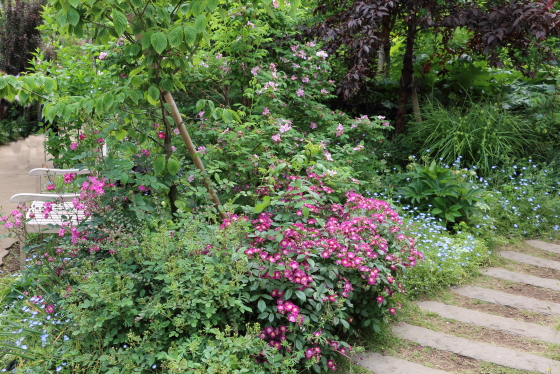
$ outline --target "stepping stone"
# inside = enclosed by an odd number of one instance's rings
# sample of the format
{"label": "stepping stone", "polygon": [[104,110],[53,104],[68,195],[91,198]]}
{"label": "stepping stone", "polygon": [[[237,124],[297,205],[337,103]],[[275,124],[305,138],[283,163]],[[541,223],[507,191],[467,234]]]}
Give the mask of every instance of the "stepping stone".
{"label": "stepping stone", "polygon": [[525,243],[537,248],[550,252],[557,253],[555,254],[560,254],[560,245],[552,244],[553,243],[548,243],[538,240],[526,240]]}
{"label": "stepping stone", "polygon": [[[417,343],[426,346],[441,350],[452,352],[459,355],[500,365],[520,370],[533,371],[537,371],[541,373],[553,373],[560,372],[560,361],[556,361],[543,357],[502,347],[495,346],[487,343],[477,342],[466,339],[432,331],[428,329],[406,324],[393,327],[392,330],[397,336]],[[404,373],[406,371],[398,371]]]}
{"label": "stepping stone", "polygon": [[442,317],[457,321],[501,331],[508,333],[555,344],[560,344],[560,333],[558,330],[548,327],[530,323],[519,321],[504,317],[489,314],[460,307],[448,305],[432,301],[424,301],[417,304],[426,311],[436,313]]}
{"label": "stepping stone", "polygon": [[538,277],[525,274],[519,273],[514,272],[499,268],[488,268],[481,270],[481,273],[493,277],[511,281],[519,283],[527,284],[539,287],[553,290],[560,291],[560,281],[552,279],[546,279]]}
{"label": "stepping stone", "polygon": [[560,271],[560,262],[537,257],[516,252],[506,251],[501,251],[500,254],[504,258],[527,264],[528,264],[540,267],[548,268]]}
{"label": "stepping stone", "polygon": [[470,298],[477,299],[517,309],[522,309],[546,315],[560,316],[560,304],[553,303],[522,296],[510,294],[494,290],[471,286],[459,287],[461,288],[452,289],[452,291],[459,294]]}
{"label": "stepping stone", "polygon": [[403,373],[426,374],[448,374],[448,372],[437,369],[431,368],[415,363],[389,356],[383,356],[377,353],[367,353],[353,358],[354,363],[359,365],[377,374],[394,374]]}

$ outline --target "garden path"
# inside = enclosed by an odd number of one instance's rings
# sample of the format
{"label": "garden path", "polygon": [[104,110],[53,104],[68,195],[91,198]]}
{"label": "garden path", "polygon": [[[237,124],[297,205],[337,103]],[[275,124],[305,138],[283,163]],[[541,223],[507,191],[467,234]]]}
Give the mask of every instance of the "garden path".
{"label": "garden path", "polygon": [[[355,358],[355,362],[376,374],[423,374],[452,372],[469,373],[510,373],[512,369],[533,373],[560,374],[560,361],[545,356],[552,348],[552,356],[558,357],[558,346],[560,342],[560,332],[552,323],[543,322],[543,318],[557,318],[560,314],[560,246],[535,240],[525,242],[541,257],[503,250],[500,255],[508,260],[520,272],[497,268],[486,269],[481,272],[496,282],[510,282],[504,292],[493,289],[473,286],[455,287],[451,290],[460,297],[468,300],[463,307],[448,305],[433,301],[422,301],[417,305],[431,315],[437,315],[455,326],[450,328],[444,333],[405,323],[392,328],[393,333],[401,338],[419,345],[432,348],[440,352],[449,352],[456,358],[464,359],[469,368],[456,366],[450,371],[441,371],[446,367],[431,362],[426,364],[437,368],[420,365],[422,358],[409,358],[416,366],[408,366],[411,362],[400,359],[368,353]],[[535,291],[531,298],[515,292],[516,287],[533,287]],[[465,335],[470,326],[475,331],[479,331],[478,340],[471,340],[456,335]],[[511,342],[504,343],[503,336],[509,336],[520,340],[513,350]],[[491,368],[485,363],[490,363],[505,367],[501,369]],[[519,316],[529,320],[533,319],[539,323],[523,322]],[[548,271],[541,276],[536,276],[543,267]],[[529,346],[540,348],[528,354]],[[481,309],[485,312],[477,311],[476,303]],[[496,337],[497,345],[492,337]]]}
{"label": "garden path", "polygon": [[[6,213],[11,211],[17,207],[17,204],[10,202],[11,196],[18,193],[27,192],[35,192],[37,181],[35,177],[31,177],[28,173],[31,169],[47,166],[45,147],[44,148],[45,134],[40,135],[32,135],[26,138],[0,146],[0,212]],[[13,238],[0,239],[0,265],[2,264],[2,260],[8,253],[7,249],[17,240]],[[0,236],[8,233],[4,227],[0,224]]]}

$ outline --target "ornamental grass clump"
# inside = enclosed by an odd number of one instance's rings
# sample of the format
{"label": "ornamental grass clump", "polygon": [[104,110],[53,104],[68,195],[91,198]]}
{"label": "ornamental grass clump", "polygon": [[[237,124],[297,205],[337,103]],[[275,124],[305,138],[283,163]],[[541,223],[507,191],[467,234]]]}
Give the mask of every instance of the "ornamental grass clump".
{"label": "ornamental grass clump", "polygon": [[[253,295],[251,299],[259,313],[256,318],[264,328],[260,337],[287,357],[298,351],[305,351],[306,366],[311,366],[317,371],[337,368],[333,359],[340,355],[347,355],[351,349],[344,338],[367,326],[378,333],[386,315],[395,314],[399,305],[397,295],[405,290],[399,280],[402,273],[415,265],[422,256],[415,248],[415,240],[402,231],[402,220],[386,201],[367,198],[352,192],[347,192],[343,202],[338,202],[333,190],[323,183],[324,176],[311,173],[305,178],[290,176],[285,183],[259,190],[265,203],[257,204],[256,211],[261,213],[249,223],[248,244],[244,251],[248,258],[249,280]],[[222,228],[242,219],[236,216],[223,223]]]}

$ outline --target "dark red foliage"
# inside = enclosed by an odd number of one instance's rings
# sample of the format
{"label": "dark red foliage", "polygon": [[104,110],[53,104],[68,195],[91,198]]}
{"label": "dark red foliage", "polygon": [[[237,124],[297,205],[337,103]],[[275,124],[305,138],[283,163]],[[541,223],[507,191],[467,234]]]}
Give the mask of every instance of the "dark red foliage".
{"label": "dark red foliage", "polygon": [[466,27],[472,32],[468,47],[474,53],[486,55],[491,65],[499,67],[503,64],[503,53],[504,49],[515,67],[528,76],[534,75],[535,71],[528,70],[524,64],[522,57],[528,56],[531,50],[536,50],[542,55],[544,60],[556,60],[550,49],[543,45],[542,41],[551,36],[560,37],[560,13],[553,7],[557,0],[538,1],[526,0],[511,1],[507,0],[487,2],[484,7],[476,3],[458,4],[452,13],[441,20],[441,25],[449,28]]}
{"label": "dark red foliage", "polygon": [[9,74],[16,75],[26,70],[28,66],[28,61],[34,57],[30,54],[36,51],[41,42],[40,32],[36,28],[43,22],[40,13],[45,0],[28,1],[14,0],[2,0],[2,16],[0,28],[0,69]]}
{"label": "dark red foliage", "polygon": [[[501,66],[506,57],[519,70],[528,76],[535,75],[534,67],[529,69],[523,59],[536,51],[544,61],[552,61],[558,58],[541,42],[551,36],[560,36],[560,12],[555,8],[559,0],[489,0],[485,2],[446,0],[359,0],[351,1],[326,0],[315,10],[326,18],[310,30],[310,34],[324,41],[328,52],[346,63],[347,71],[339,83],[338,93],[345,99],[351,99],[363,88],[376,83],[371,79],[378,71],[377,59],[380,46],[389,44],[392,35],[405,35],[405,49],[401,74],[399,108],[395,125],[397,133],[404,131],[404,119],[408,99],[413,87],[413,66],[416,36],[420,30],[441,34],[443,38],[442,50],[447,54],[465,53],[485,55],[492,66]],[[470,38],[466,50],[458,51],[447,47],[446,43],[451,40],[454,29],[465,27],[470,30]],[[431,64],[424,64],[423,69],[430,69]]]}

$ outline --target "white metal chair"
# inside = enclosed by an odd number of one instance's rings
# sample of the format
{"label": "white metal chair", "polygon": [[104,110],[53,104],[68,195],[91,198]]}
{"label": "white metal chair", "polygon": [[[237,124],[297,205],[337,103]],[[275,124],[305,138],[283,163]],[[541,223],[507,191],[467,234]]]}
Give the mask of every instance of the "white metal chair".
{"label": "white metal chair", "polygon": [[[37,168],[30,171],[29,176],[38,176],[37,189],[37,193],[20,193],[12,196],[10,200],[12,203],[29,204],[26,214],[26,233],[58,233],[63,224],[71,226],[86,218],[83,211],[75,209],[73,205],[73,199],[80,195],[75,193],[58,194],[54,193],[41,193],[41,177],[60,176],[73,173],[77,175],[91,174],[90,170],[68,169]],[[45,206],[45,202],[52,202],[52,209],[46,217],[44,214]],[[21,251],[20,259],[25,262],[25,253]]]}

